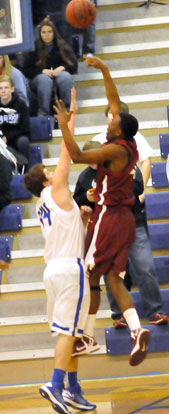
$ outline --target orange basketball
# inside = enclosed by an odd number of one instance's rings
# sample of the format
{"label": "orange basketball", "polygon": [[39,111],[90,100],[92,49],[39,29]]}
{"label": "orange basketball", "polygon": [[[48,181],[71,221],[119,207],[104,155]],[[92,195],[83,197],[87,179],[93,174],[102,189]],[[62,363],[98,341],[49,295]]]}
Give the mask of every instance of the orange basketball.
{"label": "orange basketball", "polygon": [[95,20],[96,16],[96,8],[94,4],[89,0],[71,0],[69,4],[67,5],[66,10],[66,18],[69,23],[73,26],[77,28],[81,28],[82,29],[87,27]]}

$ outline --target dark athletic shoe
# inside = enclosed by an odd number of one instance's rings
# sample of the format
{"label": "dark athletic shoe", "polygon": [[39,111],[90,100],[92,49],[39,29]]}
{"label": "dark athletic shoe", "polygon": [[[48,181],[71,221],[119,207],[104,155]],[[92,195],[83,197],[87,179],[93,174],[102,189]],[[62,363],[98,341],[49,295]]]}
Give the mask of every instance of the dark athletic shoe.
{"label": "dark athletic shoe", "polygon": [[167,315],[159,313],[154,314],[149,320],[149,323],[152,325],[167,325],[168,323],[168,319]]}
{"label": "dark athletic shoe", "polygon": [[121,319],[114,320],[113,327],[116,329],[122,329],[128,327],[128,325],[125,319],[124,318],[124,317],[119,318]]}

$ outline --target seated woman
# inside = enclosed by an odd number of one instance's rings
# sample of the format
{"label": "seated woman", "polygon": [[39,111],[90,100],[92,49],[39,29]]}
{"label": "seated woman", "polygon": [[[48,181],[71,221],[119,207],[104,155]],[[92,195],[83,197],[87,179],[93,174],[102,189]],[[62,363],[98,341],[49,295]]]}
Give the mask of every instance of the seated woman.
{"label": "seated woman", "polygon": [[71,89],[74,84],[72,74],[76,73],[77,69],[77,59],[71,47],[64,41],[55,28],[52,22],[46,17],[42,22],[39,29],[39,36],[35,43],[35,51],[30,52],[25,55],[24,64],[22,69],[24,74],[30,81],[30,88],[37,95],[38,104],[37,115],[41,116],[51,114],[52,94],[56,87],[58,98],[63,100],[68,110],[69,109],[71,97]]}
{"label": "seated woman", "polygon": [[0,76],[2,75],[6,75],[10,77],[12,80],[13,84],[15,88],[15,91],[22,100],[24,100],[28,107],[29,102],[28,100],[27,93],[26,84],[24,80],[24,77],[21,71],[15,67],[11,65],[10,59],[9,59],[8,55],[0,55]]}

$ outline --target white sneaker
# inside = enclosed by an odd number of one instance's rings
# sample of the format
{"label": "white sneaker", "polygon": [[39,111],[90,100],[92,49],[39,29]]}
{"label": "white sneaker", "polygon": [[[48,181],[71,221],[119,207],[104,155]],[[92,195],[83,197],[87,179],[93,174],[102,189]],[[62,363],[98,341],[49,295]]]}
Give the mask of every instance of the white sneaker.
{"label": "white sneaker", "polygon": [[135,366],[139,365],[146,357],[147,351],[147,346],[149,342],[150,338],[150,332],[148,329],[138,328],[137,330],[133,331],[131,331],[131,336],[133,340],[133,346],[129,361],[130,365]]}
{"label": "white sneaker", "polygon": [[87,354],[94,352],[100,349],[100,345],[95,341],[94,337],[89,337],[91,336],[84,335],[84,336],[76,341],[75,341],[73,349],[72,356],[75,356]]}

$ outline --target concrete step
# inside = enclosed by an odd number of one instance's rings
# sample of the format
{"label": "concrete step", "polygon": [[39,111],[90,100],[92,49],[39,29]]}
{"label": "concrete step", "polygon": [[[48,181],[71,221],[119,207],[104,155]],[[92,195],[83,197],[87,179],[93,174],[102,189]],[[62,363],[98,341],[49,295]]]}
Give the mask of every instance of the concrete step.
{"label": "concrete step", "polygon": [[[155,67],[150,67],[138,68],[126,70],[114,70],[110,72],[111,76],[114,80],[116,84],[126,83],[141,82],[150,82],[154,81],[158,82],[163,79],[168,79],[169,71],[169,66],[159,66]],[[75,76],[74,78],[76,83],[76,87],[78,94],[80,93],[79,88],[89,86],[93,86],[104,85],[102,73],[100,72],[91,72],[93,73],[87,72],[89,73],[83,73]]]}
{"label": "concrete step", "polygon": [[[163,80],[158,80],[147,82],[143,81],[139,82],[139,80],[127,84],[119,83],[117,89],[122,101],[125,102],[131,106],[137,103],[137,96],[140,102],[145,102],[145,100],[152,102],[157,101],[159,104],[159,100],[165,97],[168,101],[169,77]],[[107,98],[106,98],[104,85],[98,85],[94,86],[90,86],[90,88],[77,88],[78,108],[78,113],[85,104],[85,100],[98,100],[98,106],[100,99],[105,99],[107,105]],[[168,68],[168,76],[169,74],[169,66]]]}
{"label": "concrete step", "polygon": [[142,3],[142,1],[130,0],[120,2],[116,2],[110,1],[109,5],[107,3],[109,2],[103,0],[104,6],[102,3],[102,7],[98,4],[99,6],[97,10],[97,18],[96,23],[107,22],[111,21],[111,19],[115,21],[115,20],[119,21],[120,20],[127,20],[143,18],[150,18],[154,17],[165,16],[169,14],[169,8],[168,1],[166,0],[163,1],[167,4],[165,6],[155,5],[155,8],[152,4],[150,8],[142,7],[137,7],[138,5]]}
{"label": "concrete step", "polygon": [[136,31],[138,29],[136,28],[135,27],[135,31],[125,31],[119,31],[119,33],[111,33],[108,31],[108,35],[101,34],[100,36],[96,36],[96,49],[94,53],[99,54],[102,48],[107,47],[113,47],[111,46],[117,47],[120,45],[128,45],[130,44],[131,46],[136,44],[145,43],[145,47],[148,42],[162,42],[167,40],[165,39],[168,39],[169,32],[169,28],[167,27],[165,28],[157,28],[157,30],[151,29],[151,28],[144,30],[140,30]]}
{"label": "concrete step", "polygon": [[[132,376],[144,375],[148,378],[147,374],[154,372],[162,374],[168,374],[168,365],[166,362],[169,356],[169,352],[158,352],[148,353],[146,360],[141,364],[134,368],[129,365],[129,355],[117,355],[115,356],[107,355],[106,348],[103,344],[98,352],[93,354],[85,355],[79,358],[79,378],[88,379],[112,377],[118,376],[121,372],[125,377]],[[1,363],[1,384],[4,385],[9,384],[46,382],[50,380],[53,370],[53,365],[54,347],[50,348],[49,347],[45,349],[21,350],[17,351],[5,352],[6,351],[0,353]],[[126,341],[131,341],[127,332]],[[12,365],[12,371],[11,368],[11,363]]]}
{"label": "concrete step", "polygon": [[[36,291],[26,291],[16,292],[2,293],[1,295],[0,314],[0,318],[22,317],[27,316],[42,315],[46,315],[46,295],[44,290],[41,289]],[[104,292],[101,296],[100,310],[105,310],[109,309],[108,301],[107,296]],[[2,320],[0,321],[4,324]]]}
{"label": "concrete step", "polygon": [[[168,53],[163,53],[161,49],[160,54],[152,54],[144,56],[134,56],[130,55],[130,57],[121,55],[120,57],[116,57],[116,59],[109,59],[105,58],[104,60],[105,62],[108,66],[111,71],[123,71],[140,69],[160,67],[163,66],[168,66],[169,64],[169,57]],[[92,75],[96,73],[100,75],[100,71],[97,71],[91,67],[87,66],[81,61],[79,63],[78,75],[75,76]]]}
{"label": "concrete step", "polygon": [[[114,16],[115,14],[113,11],[113,15],[109,10],[109,20],[108,22],[106,17],[106,21],[102,21],[101,18],[103,14],[103,11],[100,15],[100,21],[96,21],[96,43],[102,33],[103,37],[105,34],[109,35],[110,33],[123,32],[146,30],[146,31],[154,29],[163,29],[168,27],[169,19],[169,17],[166,13],[164,16],[150,17],[143,16],[142,18],[139,13],[139,18],[135,19],[136,18],[123,19],[124,16],[120,12],[120,20],[114,20]],[[111,13],[112,14],[112,18],[110,18]]]}

